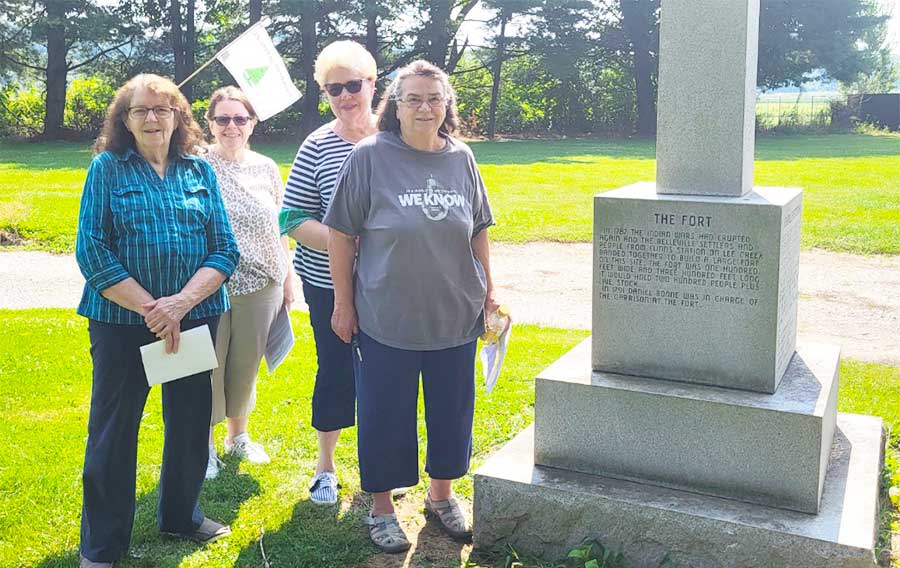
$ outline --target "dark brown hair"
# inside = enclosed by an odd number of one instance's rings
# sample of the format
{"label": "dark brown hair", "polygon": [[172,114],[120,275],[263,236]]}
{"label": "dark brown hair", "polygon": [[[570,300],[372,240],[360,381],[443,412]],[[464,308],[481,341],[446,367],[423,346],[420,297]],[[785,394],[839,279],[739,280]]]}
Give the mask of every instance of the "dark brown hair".
{"label": "dark brown hair", "polygon": [[459,122],[456,105],[456,94],[449,81],[448,75],[436,66],[424,60],[417,60],[399,70],[394,80],[389,87],[378,108],[378,130],[400,133],[400,123],[397,117],[397,99],[403,95],[402,87],[405,80],[411,77],[422,77],[436,80],[441,84],[447,97],[444,120],[438,132],[449,135],[455,132],[459,126]]}
{"label": "dark brown hair", "polygon": [[204,117],[209,121],[214,120],[215,114],[215,108],[218,103],[226,100],[230,100],[238,102],[244,106],[252,120],[257,120],[257,115],[248,97],[242,90],[237,87],[229,85],[218,89],[212,93],[207,111]]}
{"label": "dark brown hair", "polygon": [[169,79],[153,74],[139,74],[128,81],[118,89],[106,112],[106,116],[101,132],[94,145],[94,151],[98,153],[108,150],[115,153],[123,153],[127,148],[136,149],[135,139],[125,126],[128,108],[135,91],[142,88],[167,97],[171,106],[176,109],[174,119],[177,123],[170,142],[168,156],[174,156],[196,153],[203,140],[201,129],[193,117],[190,104],[175,84]]}

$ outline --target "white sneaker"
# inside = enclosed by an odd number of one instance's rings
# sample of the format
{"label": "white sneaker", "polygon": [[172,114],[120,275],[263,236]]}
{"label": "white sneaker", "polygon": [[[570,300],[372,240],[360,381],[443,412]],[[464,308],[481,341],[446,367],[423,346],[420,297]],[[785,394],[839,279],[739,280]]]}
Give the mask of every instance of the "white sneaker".
{"label": "white sneaker", "polygon": [[334,473],[329,471],[317,474],[311,479],[310,494],[310,499],[314,504],[321,505],[332,505],[337,503],[338,499],[338,490],[340,486]]}
{"label": "white sneaker", "polygon": [[270,458],[263,448],[260,444],[252,441],[247,433],[242,433],[233,440],[225,439],[225,448],[226,452],[242,459],[247,459],[250,463],[259,464],[265,464],[270,462]]}
{"label": "white sneaker", "polygon": [[208,456],[208,462],[205,477],[208,480],[215,479],[219,473],[221,463],[217,455],[216,449],[214,445],[209,445]]}

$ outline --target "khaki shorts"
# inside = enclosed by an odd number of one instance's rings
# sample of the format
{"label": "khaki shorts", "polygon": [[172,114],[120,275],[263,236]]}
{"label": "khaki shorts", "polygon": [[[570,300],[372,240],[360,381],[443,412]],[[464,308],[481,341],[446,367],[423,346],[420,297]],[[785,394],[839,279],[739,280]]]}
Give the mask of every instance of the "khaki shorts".
{"label": "khaki shorts", "polygon": [[222,315],[219,322],[215,346],[219,367],[212,372],[212,385],[213,403],[211,424],[214,425],[228,417],[247,417],[254,407],[256,400],[256,384],[259,367],[264,354],[269,330],[283,303],[283,285],[272,281],[264,288],[251,294],[230,297],[231,309]]}

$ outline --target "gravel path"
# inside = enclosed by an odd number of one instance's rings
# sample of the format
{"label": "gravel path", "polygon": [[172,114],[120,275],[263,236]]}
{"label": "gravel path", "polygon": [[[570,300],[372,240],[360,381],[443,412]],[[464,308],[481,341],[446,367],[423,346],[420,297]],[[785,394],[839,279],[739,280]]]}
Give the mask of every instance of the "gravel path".
{"label": "gravel path", "polygon": [[[866,257],[815,250],[801,253],[800,276],[799,333],[801,340],[821,341],[840,344],[844,357],[900,366],[900,256],[880,256]],[[511,306],[516,321],[557,327],[589,329],[591,324],[591,283],[592,261],[590,244],[535,243],[520,245],[493,243],[492,248],[492,264],[495,281],[499,287],[498,298]],[[0,308],[59,307],[75,307],[80,297],[83,281],[73,257],[39,252],[0,251]],[[301,298],[295,306],[305,308]]]}

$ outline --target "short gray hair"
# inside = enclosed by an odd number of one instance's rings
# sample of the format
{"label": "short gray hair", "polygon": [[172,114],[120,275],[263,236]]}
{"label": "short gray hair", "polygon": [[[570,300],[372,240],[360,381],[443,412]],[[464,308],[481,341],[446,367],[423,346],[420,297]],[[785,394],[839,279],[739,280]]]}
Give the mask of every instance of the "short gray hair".
{"label": "short gray hair", "polygon": [[448,75],[442,70],[428,61],[422,60],[417,60],[399,70],[394,80],[388,88],[378,108],[378,130],[400,133],[400,123],[397,117],[397,99],[402,96],[402,87],[405,80],[411,77],[423,77],[438,81],[441,85],[446,98],[444,120],[438,131],[448,135],[456,131],[460,125],[456,105],[456,96],[455,91],[449,81]]}

